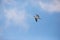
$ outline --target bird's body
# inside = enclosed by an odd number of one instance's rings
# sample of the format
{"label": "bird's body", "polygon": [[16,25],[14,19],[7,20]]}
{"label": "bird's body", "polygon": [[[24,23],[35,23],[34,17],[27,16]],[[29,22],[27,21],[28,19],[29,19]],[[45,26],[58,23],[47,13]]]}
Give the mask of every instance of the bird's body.
{"label": "bird's body", "polygon": [[38,20],[39,19],[40,19],[39,15],[37,14],[38,15],[34,16],[36,23]]}

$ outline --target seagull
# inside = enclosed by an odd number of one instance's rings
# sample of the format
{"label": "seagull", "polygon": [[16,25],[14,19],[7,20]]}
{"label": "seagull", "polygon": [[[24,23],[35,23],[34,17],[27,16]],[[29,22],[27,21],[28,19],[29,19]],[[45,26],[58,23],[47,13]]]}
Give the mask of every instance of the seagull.
{"label": "seagull", "polygon": [[40,16],[38,14],[34,16],[36,23],[38,20],[39,18],[40,20]]}

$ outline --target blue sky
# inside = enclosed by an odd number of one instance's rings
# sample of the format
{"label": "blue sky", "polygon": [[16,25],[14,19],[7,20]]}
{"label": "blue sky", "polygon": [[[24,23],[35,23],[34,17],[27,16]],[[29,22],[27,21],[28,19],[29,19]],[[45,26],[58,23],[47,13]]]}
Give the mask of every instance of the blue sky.
{"label": "blue sky", "polygon": [[[60,24],[60,0],[0,0],[0,40],[59,40],[60,34],[60,30],[59,32],[60,28],[59,30],[60,26],[59,28]],[[37,14],[39,14],[41,18],[41,19],[37,21],[39,22],[36,23],[33,16]]]}

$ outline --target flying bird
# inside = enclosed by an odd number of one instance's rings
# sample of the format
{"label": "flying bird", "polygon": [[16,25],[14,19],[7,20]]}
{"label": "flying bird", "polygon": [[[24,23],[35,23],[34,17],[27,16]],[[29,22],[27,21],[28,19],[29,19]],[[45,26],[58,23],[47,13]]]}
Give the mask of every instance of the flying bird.
{"label": "flying bird", "polygon": [[34,17],[36,22],[39,21],[37,20],[41,18],[40,17],[37,13]]}

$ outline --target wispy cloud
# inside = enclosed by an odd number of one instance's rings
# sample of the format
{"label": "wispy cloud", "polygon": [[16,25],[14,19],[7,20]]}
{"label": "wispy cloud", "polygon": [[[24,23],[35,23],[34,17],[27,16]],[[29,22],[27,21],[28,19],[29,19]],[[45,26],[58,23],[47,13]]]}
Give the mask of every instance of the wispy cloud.
{"label": "wispy cloud", "polygon": [[15,25],[20,24],[21,25],[23,29],[27,30],[28,26],[27,22],[25,21],[27,17],[26,18],[27,14],[26,15],[25,11],[21,10],[22,11],[18,11],[17,9],[13,9],[9,10],[5,10],[5,15],[7,19],[6,22],[6,26],[9,26],[11,19],[13,21]]}
{"label": "wispy cloud", "polygon": [[50,4],[44,3],[41,1],[39,3],[40,7],[45,10],[51,12],[56,12],[54,11],[59,12],[60,10],[60,1],[58,0],[52,0],[52,2]]}
{"label": "wispy cloud", "polygon": [[14,0],[4,0],[2,1],[6,4],[12,4],[13,2],[13,4],[17,2]]}
{"label": "wispy cloud", "polygon": [[[6,27],[7,29],[10,25],[11,21],[16,25],[14,26],[18,25],[22,25],[20,26],[23,30],[24,28],[24,32],[26,30],[27,31],[29,27],[29,26],[26,20],[27,20],[27,13],[26,12],[24,6],[25,8],[26,6],[26,2],[24,5],[23,3],[24,7],[22,5],[23,8],[24,9],[18,9],[17,6],[20,6],[18,4],[16,7],[16,4],[17,4],[19,3],[14,0],[5,0],[2,2],[5,2],[3,4],[4,8],[3,6],[4,10],[4,14],[6,18],[5,28]],[[11,9],[7,9],[5,6],[5,3],[7,6],[7,4],[11,6],[15,6]]]}

